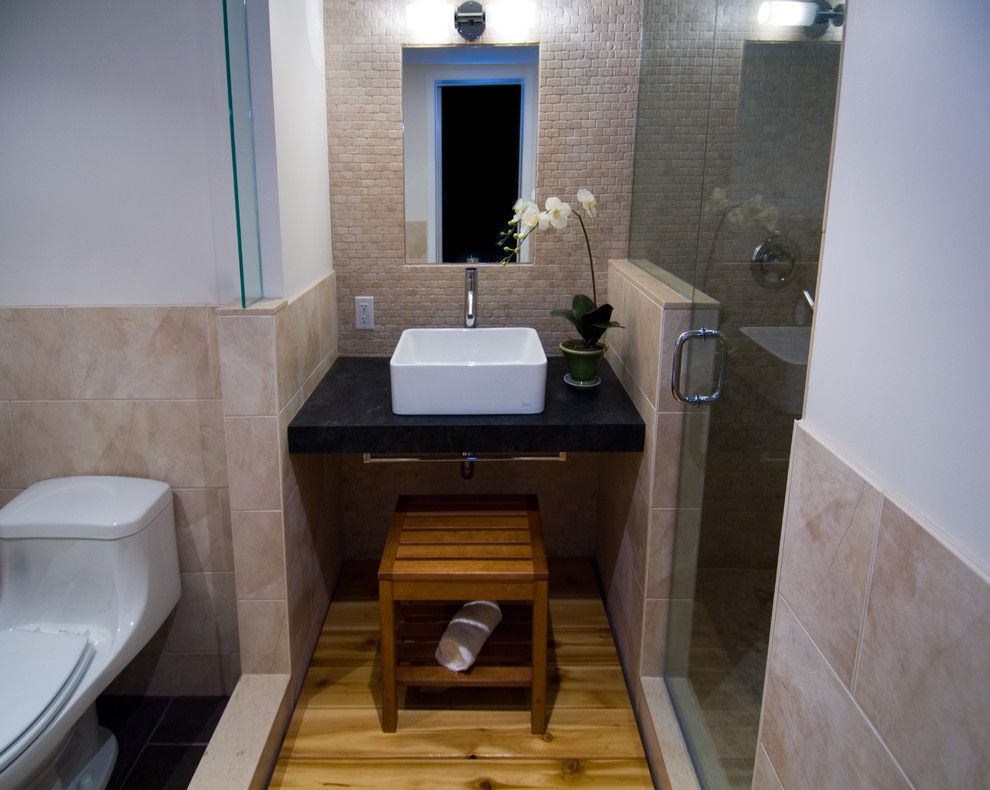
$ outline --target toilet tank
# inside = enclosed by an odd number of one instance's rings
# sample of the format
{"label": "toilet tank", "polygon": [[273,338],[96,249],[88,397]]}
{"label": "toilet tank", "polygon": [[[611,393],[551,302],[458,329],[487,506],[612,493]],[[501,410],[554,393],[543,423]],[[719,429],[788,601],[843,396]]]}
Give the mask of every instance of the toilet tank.
{"label": "toilet tank", "polygon": [[179,599],[180,583],[171,488],[163,482],[137,478],[88,476],[52,479],[32,485],[0,510],[0,628],[31,628],[87,631],[95,643],[133,656],[159,628]]}

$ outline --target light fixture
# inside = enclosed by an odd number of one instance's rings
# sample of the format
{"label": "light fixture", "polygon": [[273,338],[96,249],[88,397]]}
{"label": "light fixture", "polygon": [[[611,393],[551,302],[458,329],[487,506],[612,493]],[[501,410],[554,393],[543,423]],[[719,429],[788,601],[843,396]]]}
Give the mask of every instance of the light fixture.
{"label": "light fixture", "polygon": [[490,43],[520,43],[534,40],[535,16],[535,0],[487,0],[485,4],[486,22],[486,40]]}
{"label": "light fixture", "polygon": [[449,38],[448,29],[450,9],[450,3],[443,0],[413,0],[407,4],[406,13],[407,42],[419,45],[448,43]]}
{"label": "light fixture", "polygon": [[810,2],[794,0],[767,0],[760,5],[758,13],[758,22],[763,25],[809,27],[831,23],[836,26],[840,26],[844,23],[845,6],[840,4],[833,7],[825,0],[818,0]]}
{"label": "light fixture", "polygon": [[485,30],[485,13],[481,4],[475,0],[468,0],[458,6],[454,14],[454,25],[458,33],[468,41],[473,41],[479,38]]}

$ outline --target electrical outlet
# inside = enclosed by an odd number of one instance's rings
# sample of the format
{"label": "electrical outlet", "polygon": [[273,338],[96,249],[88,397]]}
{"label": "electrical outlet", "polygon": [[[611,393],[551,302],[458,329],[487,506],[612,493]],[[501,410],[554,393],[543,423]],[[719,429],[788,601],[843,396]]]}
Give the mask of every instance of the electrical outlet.
{"label": "electrical outlet", "polygon": [[374,326],[374,297],[370,296],[357,296],[355,299],[355,328],[359,330],[371,330]]}

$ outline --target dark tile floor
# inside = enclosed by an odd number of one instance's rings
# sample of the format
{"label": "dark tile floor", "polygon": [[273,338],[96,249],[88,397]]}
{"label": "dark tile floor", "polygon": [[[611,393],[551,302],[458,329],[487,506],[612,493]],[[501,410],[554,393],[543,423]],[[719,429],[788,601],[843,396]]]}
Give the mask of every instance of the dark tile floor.
{"label": "dark tile floor", "polygon": [[114,732],[118,742],[118,757],[107,790],[185,790],[226,705],[228,697],[149,697],[104,695],[98,699],[96,705],[100,724]]}

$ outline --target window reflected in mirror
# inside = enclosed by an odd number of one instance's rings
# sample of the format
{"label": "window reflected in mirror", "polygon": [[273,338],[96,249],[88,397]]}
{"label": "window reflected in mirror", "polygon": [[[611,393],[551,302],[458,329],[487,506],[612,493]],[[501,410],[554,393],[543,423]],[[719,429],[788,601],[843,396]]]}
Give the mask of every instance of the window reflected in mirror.
{"label": "window reflected in mirror", "polygon": [[[531,195],[535,187],[538,47],[476,47],[406,48],[403,52],[403,103],[406,261],[410,263],[495,263],[505,256],[497,241],[512,215],[512,206],[518,197]],[[528,245],[523,246],[520,263],[528,260]]]}

